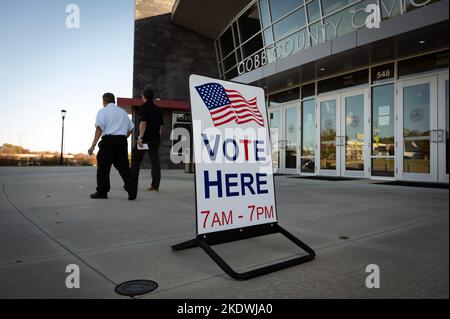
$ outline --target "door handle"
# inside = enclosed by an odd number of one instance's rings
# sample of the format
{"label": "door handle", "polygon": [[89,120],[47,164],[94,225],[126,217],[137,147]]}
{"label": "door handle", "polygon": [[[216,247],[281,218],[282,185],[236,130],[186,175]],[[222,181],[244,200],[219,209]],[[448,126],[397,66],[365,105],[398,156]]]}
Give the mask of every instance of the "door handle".
{"label": "door handle", "polygon": [[345,146],[345,136],[336,136],[336,145],[339,146]]}
{"label": "door handle", "polygon": [[341,136],[336,136],[336,146],[344,146],[343,138],[345,137]]}
{"label": "door handle", "polygon": [[440,143],[444,143],[444,135],[445,131],[443,129],[439,129],[438,131],[437,129],[437,142]]}
{"label": "door handle", "polygon": [[431,130],[430,132],[431,134],[430,139],[431,143],[438,143],[438,131],[436,130]]}

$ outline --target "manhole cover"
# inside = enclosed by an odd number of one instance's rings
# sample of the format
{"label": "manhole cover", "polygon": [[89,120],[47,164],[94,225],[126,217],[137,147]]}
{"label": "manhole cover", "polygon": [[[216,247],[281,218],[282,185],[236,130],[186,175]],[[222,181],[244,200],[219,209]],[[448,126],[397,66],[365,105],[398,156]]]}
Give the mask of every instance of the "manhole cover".
{"label": "manhole cover", "polygon": [[115,289],[115,292],[120,295],[131,297],[133,297],[147,294],[153,291],[158,288],[158,284],[156,282],[149,280],[132,280],[118,285]]}

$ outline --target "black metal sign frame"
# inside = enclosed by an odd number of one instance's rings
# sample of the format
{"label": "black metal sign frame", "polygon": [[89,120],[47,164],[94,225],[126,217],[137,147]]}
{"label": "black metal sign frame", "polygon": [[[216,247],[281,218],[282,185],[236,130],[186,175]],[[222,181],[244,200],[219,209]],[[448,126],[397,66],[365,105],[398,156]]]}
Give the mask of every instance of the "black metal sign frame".
{"label": "black metal sign frame", "polygon": [[[172,246],[172,249],[176,251],[197,247],[202,248],[209,257],[226,273],[232,278],[241,281],[246,280],[267,274],[311,261],[315,258],[316,254],[314,250],[300,240],[277,223],[266,224],[211,233],[203,235],[199,235],[194,239]],[[240,273],[237,272],[210,246],[231,242],[273,234],[279,233],[283,235],[308,254],[305,255],[246,272]]]}
{"label": "black metal sign frame", "polygon": [[[315,258],[316,254],[313,249],[275,222],[263,224],[204,234],[197,234],[196,238],[188,241],[173,245],[172,250],[177,251],[197,247],[202,248],[209,257],[226,273],[232,278],[241,281],[250,279],[311,261]],[[303,250],[307,254],[267,266],[255,269],[247,272],[241,273],[236,272],[211,246],[226,243],[268,235],[277,234],[281,234]],[[276,206],[276,198],[274,174],[272,174],[275,206]],[[195,210],[197,213],[197,187],[195,187]],[[266,119],[269,119],[267,107],[265,109]],[[193,127],[193,119],[191,110],[191,127]],[[197,185],[196,172],[194,176],[195,185]],[[198,221],[196,216],[196,229],[198,232]],[[195,167],[195,171],[197,171],[196,163],[194,163]],[[278,221],[278,212],[276,209],[277,219]],[[243,84],[234,82],[238,84]]]}

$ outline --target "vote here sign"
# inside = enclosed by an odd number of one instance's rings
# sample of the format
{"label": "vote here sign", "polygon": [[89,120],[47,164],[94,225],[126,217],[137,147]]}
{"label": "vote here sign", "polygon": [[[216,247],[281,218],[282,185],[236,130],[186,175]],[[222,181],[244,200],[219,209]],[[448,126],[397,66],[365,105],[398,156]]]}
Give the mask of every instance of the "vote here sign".
{"label": "vote here sign", "polygon": [[190,92],[193,132],[196,190],[196,203],[197,235],[269,223],[277,221],[277,215],[275,201],[270,139],[264,92],[261,88],[224,81],[196,75],[190,75]]}

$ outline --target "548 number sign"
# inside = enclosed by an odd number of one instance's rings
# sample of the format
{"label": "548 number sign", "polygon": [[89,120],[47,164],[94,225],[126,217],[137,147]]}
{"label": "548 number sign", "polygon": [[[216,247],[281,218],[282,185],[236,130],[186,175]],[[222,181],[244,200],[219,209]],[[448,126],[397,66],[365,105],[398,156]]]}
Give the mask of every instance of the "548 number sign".
{"label": "548 number sign", "polygon": [[377,80],[383,80],[381,79],[391,78],[391,70],[387,69],[389,70],[379,71],[377,73]]}
{"label": "548 number sign", "polygon": [[394,78],[394,65],[395,64],[392,63],[384,65],[372,68],[372,82],[382,81],[389,80]]}

